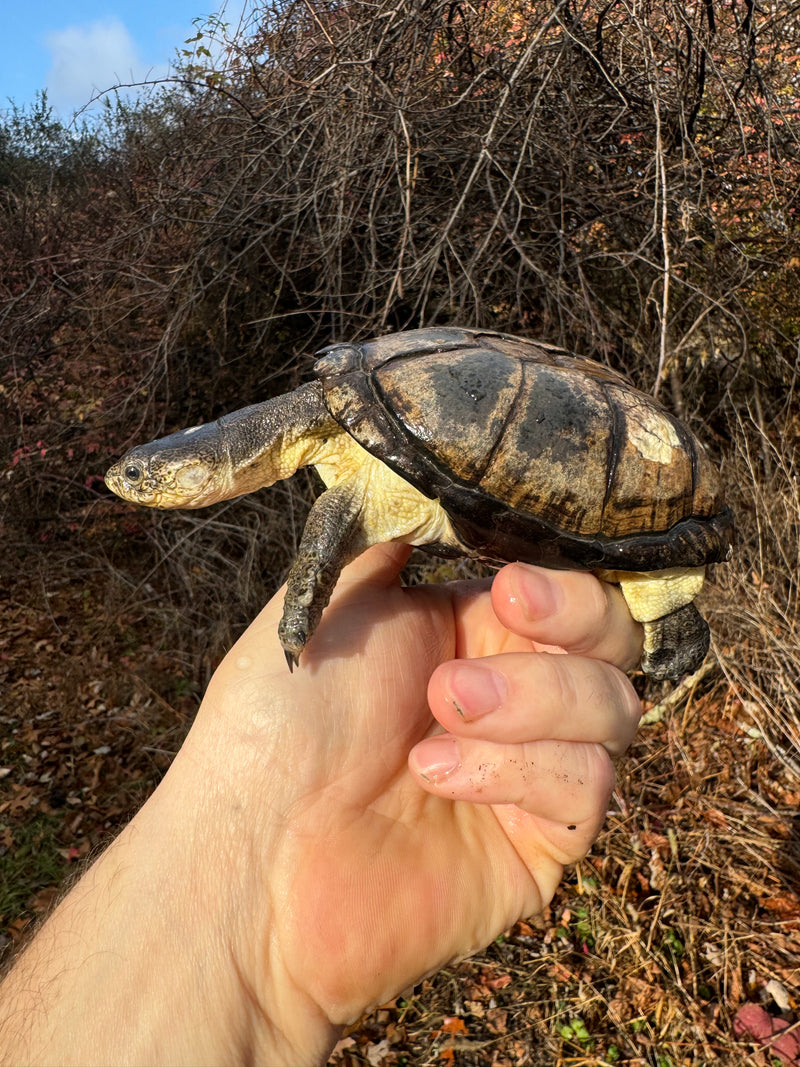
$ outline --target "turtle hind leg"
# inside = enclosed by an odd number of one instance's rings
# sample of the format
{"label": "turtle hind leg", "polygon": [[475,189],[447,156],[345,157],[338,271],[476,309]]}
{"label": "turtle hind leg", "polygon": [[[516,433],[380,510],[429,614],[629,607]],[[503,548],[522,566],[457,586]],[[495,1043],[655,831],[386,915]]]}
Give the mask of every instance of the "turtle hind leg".
{"label": "turtle hind leg", "polygon": [[644,623],[645,637],[642,664],[643,673],[654,679],[676,681],[681,677],[698,669],[707,654],[710,642],[709,627],[692,602],[658,619]]}
{"label": "turtle hind leg", "polygon": [[300,654],[315,630],[332,593],[343,567],[366,547],[361,524],[362,492],[353,484],[341,483],[321,493],[309,513],[295,561],[289,572],[283,614],[278,629],[279,640],[284,650],[290,671],[298,664]]}

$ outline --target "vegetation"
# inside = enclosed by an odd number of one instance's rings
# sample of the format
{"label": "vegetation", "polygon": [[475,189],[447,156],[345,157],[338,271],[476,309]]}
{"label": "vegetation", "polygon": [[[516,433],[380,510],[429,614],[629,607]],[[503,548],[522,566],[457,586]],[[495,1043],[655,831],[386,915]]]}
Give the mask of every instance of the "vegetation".
{"label": "vegetation", "polygon": [[722,468],[740,531],[734,560],[718,571],[705,601],[715,638],[711,671],[675,698],[642,688],[652,722],[623,766],[614,810],[602,839],[539,925],[521,923],[482,957],[450,970],[361,1023],[339,1052],[339,1062],[578,1063],[741,1064],[756,1046],[733,1022],[746,1001],[791,1024],[800,994],[800,863],[795,814],[800,797],[798,361],[800,334],[800,23],[792,6],[758,7],[753,0],[649,0],[645,3],[521,0],[273,0],[231,42],[219,21],[198,30],[177,79],[131,105],[116,101],[93,126],[66,130],[42,100],[0,125],[0,437],[2,520],[0,675],[4,681],[0,862],[18,887],[20,857],[30,856],[27,893],[0,901],[10,940],[47,901],[47,882],[114,831],[162,774],[219,655],[285,574],[313,487],[302,476],[263,495],[193,515],[141,513],[108,498],[101,473],[128,445],[279,392],[303,378],[312,351],[330,341],[437,323],[479,324],[540,337],[619,367],[692,423]]}

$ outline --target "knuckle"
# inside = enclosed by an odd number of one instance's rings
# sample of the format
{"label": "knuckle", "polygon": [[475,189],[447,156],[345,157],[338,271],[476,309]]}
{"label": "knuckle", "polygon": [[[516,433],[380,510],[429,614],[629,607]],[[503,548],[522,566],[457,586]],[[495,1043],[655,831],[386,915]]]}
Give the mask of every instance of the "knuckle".
{"label": "knuckle", "polygon": [[581,703],[579,684],[576,671],[576,660],[569,656],[546,653],[540,653],[540,692],[547,693],[551,703],[563,710],[578,709]]}

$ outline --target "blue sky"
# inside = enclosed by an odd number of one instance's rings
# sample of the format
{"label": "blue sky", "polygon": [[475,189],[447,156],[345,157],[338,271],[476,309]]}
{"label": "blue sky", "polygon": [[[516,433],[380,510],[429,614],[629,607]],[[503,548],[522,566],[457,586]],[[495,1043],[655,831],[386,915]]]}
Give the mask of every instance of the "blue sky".
{"label": "blue sky", "polygon": [[[9,97],[18,105],[31,104],[38,90],[47,89],[49,101],[64,121],[70,118],[73,111],[86,103],[96,90],[102,90],[116,83],[165,76],[177,49],[185,47],[184,41],[196,33],[192,20],[205,17],[224,8],[224,0],[120,0],[112,3],[95,0],[13,0],[5,6],[0,37],[0,109],[7,109]],[[254,0],[228,0],[224,19],[235,26],[244,6],[250,7]]]}

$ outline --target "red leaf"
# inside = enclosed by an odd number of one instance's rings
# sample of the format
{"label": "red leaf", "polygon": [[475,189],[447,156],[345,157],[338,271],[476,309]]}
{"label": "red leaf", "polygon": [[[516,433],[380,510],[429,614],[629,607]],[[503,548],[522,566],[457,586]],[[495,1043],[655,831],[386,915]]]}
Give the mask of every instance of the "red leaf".
{"label": "red leaf", "polygon": [[737,1036],[749,1035],[762,1044],[762,1048],[778,1058],[789,1067],[800,1067],[800,1037],[795,1033],[781,1033],[790,1026],[784,1020],[771,1016],[759,1005],[749,1002],[740,1008],[734,1020],[734,1031]]}

